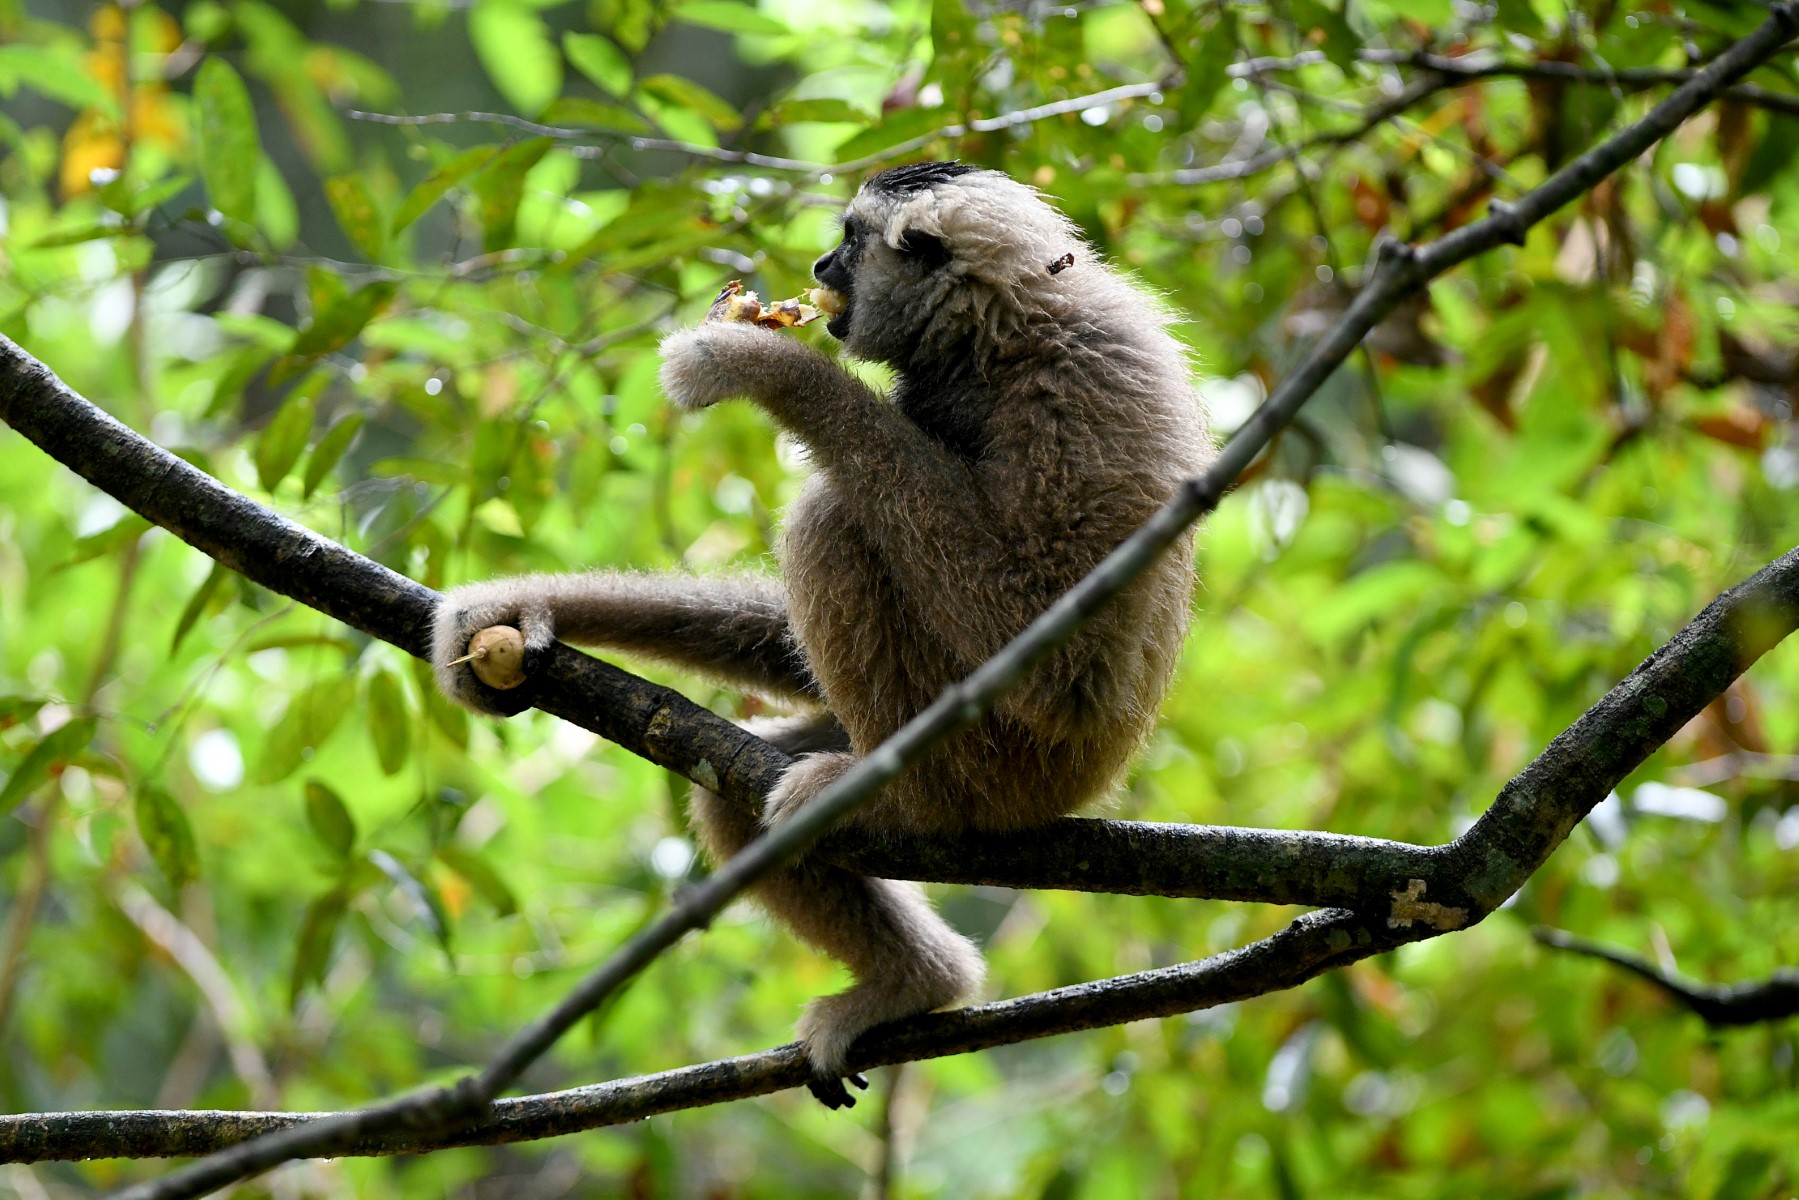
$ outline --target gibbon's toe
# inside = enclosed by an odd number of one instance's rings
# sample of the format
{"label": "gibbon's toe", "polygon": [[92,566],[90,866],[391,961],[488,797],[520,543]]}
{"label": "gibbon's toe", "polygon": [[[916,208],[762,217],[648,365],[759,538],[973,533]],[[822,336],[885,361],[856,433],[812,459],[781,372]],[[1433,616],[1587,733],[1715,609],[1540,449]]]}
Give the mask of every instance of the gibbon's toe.
{"label": "gibbon's toe", "polygon": [[865,1075],[858,1073],[843,1078],[833,1077],[816,1077],[807,1083],[808,1089],[814,1097],[828,1108],[835,1110],[855,1107],[856,1099],[844,1086],[846,1082],[863,1091],[868,1090],[869,1082]]}

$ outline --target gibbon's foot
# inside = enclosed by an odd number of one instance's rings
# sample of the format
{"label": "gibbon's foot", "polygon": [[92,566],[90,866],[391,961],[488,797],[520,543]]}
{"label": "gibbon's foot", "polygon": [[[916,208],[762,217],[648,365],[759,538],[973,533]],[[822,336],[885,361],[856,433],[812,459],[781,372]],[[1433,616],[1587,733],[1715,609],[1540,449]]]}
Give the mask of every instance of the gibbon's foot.
{"label": "gibbon's foot", "polygon": [[[853,754],[842,752],[823,752],[802,755],[783,774],[768,796],[763,809],[762,822],[764,828],[771,828],[781,823],[835,781],[858,760]],[[854,824],[853,815],[843,823]]]}
{"label": "gibbon's foot", "polygon": [[856,1100],[843,1085],[847,1082],[863,1092],[869,1088],[869,1081],[865,1075],[858,1073],[842,1078],[834,1077],[815,1077],[806,1085],[816,1099],[832,1110],[855,1107]]}
{"label": "gibbon's foot", "polygon": [[547,604],[518,599],[523,581],[503,580],[452,589],[438,605],[434,622],[432,660],[437,680],[444,693],[463,706],[480,713],[510,717],[530,706],[519,692],[491,689],[477,678],[468,662],[456,662],[468,654],[469,639],[482,630],[495,625],[510,625],[521,633],[525,644],[521,665],[527,680],[540,667],[554,640],[554,625]]}
{"label": "gibbon's foot", "polygon": [[769,364],[790,351],[790,343],[780,335],[746,322],[712,322],[677,332],[664,339],[659,348],[662,359],[659,377],[664,392],[676,406],[690,411],[702,409],[726,399],[748,395],[758,380],[767,379]]}

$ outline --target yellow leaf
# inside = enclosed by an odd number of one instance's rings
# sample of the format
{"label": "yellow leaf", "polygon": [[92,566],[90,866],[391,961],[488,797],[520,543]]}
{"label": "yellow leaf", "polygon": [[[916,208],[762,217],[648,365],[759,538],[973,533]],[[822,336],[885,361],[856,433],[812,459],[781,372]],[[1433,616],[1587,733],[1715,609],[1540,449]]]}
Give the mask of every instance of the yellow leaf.
{"label": "yellow leaf", "polygon": [[65,199],[72,199],[92,189],[92,173],[97,170],[118,170],[122,168],[124,147],[113,122],[90,110],[77,116],[65,134],[59,174],[60,188]]}

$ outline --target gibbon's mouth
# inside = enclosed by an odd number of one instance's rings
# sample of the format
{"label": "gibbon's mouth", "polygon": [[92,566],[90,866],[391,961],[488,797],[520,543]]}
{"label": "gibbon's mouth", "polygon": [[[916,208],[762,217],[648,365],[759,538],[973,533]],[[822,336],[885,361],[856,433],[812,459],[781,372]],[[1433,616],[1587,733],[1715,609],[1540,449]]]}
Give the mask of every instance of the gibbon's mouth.
{"label": "gibbon's mouth", "polygon": [[825,326],[826,332],[839,341],[845,340],[849,327],[852,308],[850,303],[846,302],[843,308],[829,319]]}

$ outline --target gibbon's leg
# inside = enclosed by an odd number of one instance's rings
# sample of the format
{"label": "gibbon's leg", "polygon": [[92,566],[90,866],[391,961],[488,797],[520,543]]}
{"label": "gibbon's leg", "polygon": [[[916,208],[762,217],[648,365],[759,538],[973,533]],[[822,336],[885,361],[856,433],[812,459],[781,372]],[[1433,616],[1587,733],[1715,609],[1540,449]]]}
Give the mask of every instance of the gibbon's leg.
{"label": "gibbon's leg", "polygon": [[[848,1049],[857,1036],[877,1024],[952,1004],[980,988],[985,969],[977,948],[942,921],[916,884],[864,877],[809,856],[780,870],[752,889],[758,901],[806,942],[848,965],[857,980],[847,991],[811,1002],[797,1029],[815,1073],[810,1090],[831,1108],[854,1105],[843,1085]],[[854,759],[840,725],[826,717],[748,722],[745,727],[789,754],[806,755],[784,775],[770,801],[770,813],[789,811],[835,779]],[[730,857],[762,831],[763,822],[697,786],[692,793],[692,812],[702,840],[715,861]]]}
{"label": "gibbon's leg", "polygon": [[494,711],[492,696],[465,665],[453,666],[475,631],[498,623],[516,626],[525,637],[527,673],[555,638],[651,657],[708,674],[727,683],[788,698],[815,700],[821,698],[802,654],[793,639],[784,592],[776,581],[749,576],[706,578],[674,574],[644,575],[596,572],[579,575],[512,577],[463,586],[448,593],[436,612],[433,658],[440,684],[451,697],[478,711]]}

